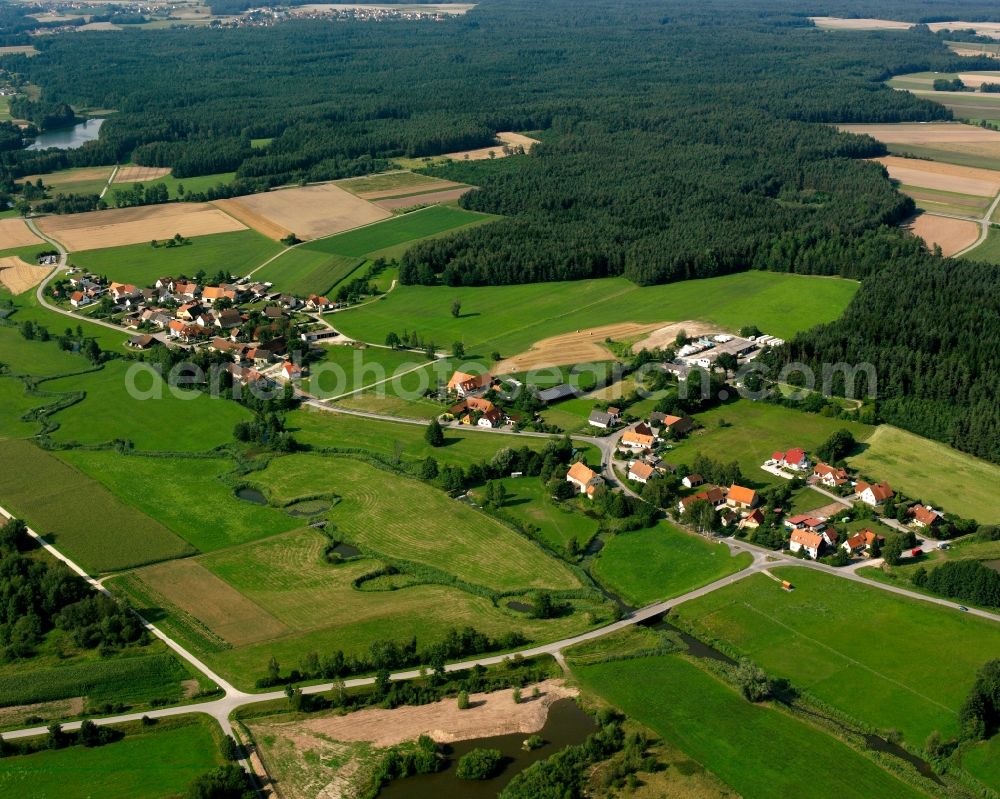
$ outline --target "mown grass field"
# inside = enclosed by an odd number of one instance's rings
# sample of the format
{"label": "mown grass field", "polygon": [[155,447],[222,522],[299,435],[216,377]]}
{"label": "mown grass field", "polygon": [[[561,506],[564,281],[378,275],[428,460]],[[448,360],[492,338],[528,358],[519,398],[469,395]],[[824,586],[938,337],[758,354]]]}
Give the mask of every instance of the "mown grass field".
{"label": "mown grass field", "polygon": [[58,456],[100,483],[120,499],[147,514],[170,529],[200,551],[205,552],[252,541],[299,527],[302,523],[279,509],[257,505],[235,498],[233,489],[220,478],[233,470],[233,463],[224,459],[186,458],[182,456],[162,457],[123,456],[111,451],[64,450]]}
{"label": "mown grass field", "polygon": [[752,556],[747,552],[733,558],[725,544],[710,542],[700,537],[683,532],[666,521],[661,521],[654,527],[615,535],[608,540],[590,568],[599,581],[630,604],[639,606],[680,595],[745,568],[752,562]]}
{"label": "mown grass field", "polygon": [[40,425],[35,422],[22,421],[21,417],[30,410],[44,403],[45,399],[29,396],[25,391],[25,384],[20,380],[13,377],[0,376],[0,438],[23,438],[31,436],[38,432]]}
{"label": "mown grass field", "polygon": [[[169,564],[170,579],[155,580],[152,567],[109,580],[112,590],[123,593],[138,608],[227,677],[248,690],[264,672],[272,653],[286,670],[295,667],[307,652],[329,653],[337,649],[356,654],[367,651],[373,639],[404,641],[416,634],[419,646],[440,639],[449,628],[470,625],[491,635],[517,629],[535,641],[558,639],[609,618],[608,609],[588,602],[574,602],[578,612],[552,620],[530,620],[496,606],[488,599],[442,584],[416,584],[405,576],[395,580],[396,590],[356,590],[353,581],[384,566],[381,561],[364,558],[337,565],[325,564],[321,555],[327,539],[316,530],[307,529]],[[205,569],[213,576],[212,582],[199,576]],[[448,561],[438,564],[448,570]]]}
{"label": "mown grass field", "polygon": [[975,746],[961,756],[961,763],[963,768],[979,780],[994,790],[1000,789],[1000,735],[995,734],[992,738]]}
{"label": "mown grass field", "polygon": [[277,290],[303,296],[314,294],[326,295],[338,283],[354,272],[361,263],[360,259],[354,257],[335,255],[315,250],[307,244],[289,250],[272,262],[254,274],[254,279],[272,283]]}
{"label": "mown grass field", "polygon": [[909,156],[916,158],[963,166],[1000,170],[1000,157],[967,150],[974,145],[964,145],[960,143],[947,145],[943,144],[930,146],[923,145],[891,143],[886,145],[890,155]]}
{"label": "mown grass field", "polygon": [[968,260],[981,261],[992,263],[1000,263],[1000,231],[994,228],[990,230],[986,240],[976,248],[960,257]]}
{"label": "mown grass field", "polygon": [[310,363],[310,374],[302,382],[302,389],[320,398],[336,397],[388,379],[393,379],[405,371],[418,367],[428,369],[433,365],[423,353],[388,349],[380,347],[356,348],[348,346],[325,346],[322,360]]}
{"label": "mown grass field", "polygon": [[80,565],[92,573],[115,570],[190,554],[194,551],[188,544],[158,522],[115,497],[101,485],[27,440],[0,441],[0,462],[17,466],[0,470],[0,502]]}
{"label": "mown grass field", "polygon": [[930,212],[981,217],[991,204],[991,198],[904,185],[900,185],[899,190],[914,198],[918,208]]}
{"label": "mown grass field", "polygon": [[[762,272],[747,272],[722,277],[647,287],[637,286],[622,278],[492,287],[442,287],[400,286],[384,299],[339,315],[337,321],[346,334],[359,340],[382,342],[388,332],[405,326],[439,342],[464,341],[467,351],[486,357],[494,349],[508,356],[527,350],[533,342],[555,335],[623,321],[648,322],[700,319],[733,330],[752,322],[768,333],[787,338],[799,331],[839,317],[859,286],[853,281]],[[451,315],[451,303],[456,297],[462,301],[462,314],[458,319]]]}
{"label": "mown grass field", "polygon": [[816,799],[925,796],[832,736],[774,708],[747,702],[732,688],[677,654],[574,667],[573,671],[584,687],[600,695],[630,716],[648,726],[711,771],[746,799],[771,799],[775,797],[810,797]]}
{"label": "mown grass field", "polygon": [[196,777],[220,764],[218,741],[220,734],[214,721],[205,716],[193,715],[162,721],[149,729],[130,724],[125,738],[98,748],[75,747],[6,758],[0,761],[0,790],[7,796],[30,796],[39,799],[90,799],[97,796],[107,799],[165,799],[182,795]]}
{"label": "mown grass field", "polygon": [[49,190],[50,195],[61,193],[88,194],[100,194],[107,184],[114,168],[112,165],[104,167],[85,167],[60,170],[40,175],[30,175],[22,179],[35,183],[40,176],[43,183]]}
{"label": "mown grass field", "polygon": [[566,589],[579,587],[579,581],[564,565],[501,524],[452,499],[439,490],[410,479],[399,477],[356,460],[301,454],[276,459],[263,471],[252,474],[249,478],[271,498],[286,502],[301,496],[334,493],[342,498],[328,515],[347,540],[393,559],[412,561],[447,572],[470,583],[501,591],[532,588]]}
{"label": "mown grass field", "polygon": [[[583,513],[581,503],[588,500],[580,500],[558,503],[551,499],[544,483],[537,477],[524,476],[520,478],[507,478],[500,481],[507,492],[503,512],[524,524],[537,528],[536,535],[550,547],[559,552],[564,552],[572,540],[582,550],[598,531],[598,520]],[[482,501],[483,489],[478,489],[472,492],[477,501]],[[593,463],[600,457],[595,455]]]}
{"label": "mown grass field", "polygon": [[[130,334],[127,330],[115,330],[101,326],[87,320],[85,316],[77,315],[71,317],[40,307],[34,292],[26,292],[17,296],[14,302],[16,312],[9,317],[10,321],[18,325],[27,320],[44,326],[54,335],[62,334],[68,327],[75,331],[78,325],[82,328],[86,337],[94,339],[104,351],[121,352]],[[27,366],[24,371],[41,376],[69,371],[79,371],[80,367],[70,370],[64,369],[49,371],[40,371]],[[44,345],[51,348],[51,352],[60,353],[55,341]],[[0,350],[0,362],[6,357],[6,344]],[[90,365],[80,357],[75,363],[83,363],[85,368]],[[10,297],[7,293],[0,289],[0,297]],[[39,358],[49,360],[54,356],[43,356],[39,353]],[[26,342],[31,345],[36,342]]]}
{"label": "mown grass field", "polygon": [[[166,186],[171,200],[179,199],[191,194],[203,192],[221,185],[227,185],[233,182],[235,176],[235,172],[229,172],[183,178],[177,178],[172,175],[141,182],[144,187],[150,187],[161,184]],[[113,191],[135,187],[136,183],[122,183],[120,184],[113,184],[105,198],[109,205],[114,205]],[[179,190],[182,185],[183,193]]]}
{"label": "mown grass field", "polygon": [[[704,428],[691,433],[664,456],[668,462],[690,464],[698,454],[723,462],[737,460],[747,484],[753,487],[785,481],[759,468],[774,452],[796,447],[810,451],[821,445],[832,433],[842,428],[849,429],[858,441],[868,439],[873,429],[869,426],[745,399],[740,399],[697,415],[696,420]],[[723,421],[729,426],[720,426]]]}
{"label": "mown grass field", "polygon": [[272,256],[282,251],[285,247],[251,230],[192,237],[189,244],[178,247],[161,246],[154,248],[148,243],[93,250],[73,254],[69,259],[72,264],[106,276],[111,280],[130,283],[142,287],[151,286],[160,277],[193,276],[202,270],[211,276],[221,269],[229,271],[236,277],[242,276]]}
{"label": "mown grass field", "polygon": [[[881,730],[898,729],[909,743],[920,748],[932,730],[939,730],[944,738],[957,734],[957,713],[982,664],[1000,651],[1000,628],[991,622],[917,600],[906,599],[872,587],[809,570],[785,567],[772,570],[775,575],[792,582],[796,590],[787,593],[765,575],[756,575],[679,607],[675,613],[700,633],[727,643],[775,675],[787,678],[796,687]],[[929,652],[948,652],[947,677],[934,674]],[[850,689],[860,684],[864,690]]]}
{"label": "mown grass field", "polygon": [[[0,326],[0,363],[6,364],[11,374],[28,374],[40,377],[82,371],[91,368],[91,364],[82,356],[61,350],[55,341],[44,342],[25,339],[16,326]],[[11,317],[11,321],[20,321],[22,318],[19,313]],[[58,328],[49,332],[61,333],[64,328]]]}
{"label": "mown grass field", "polygon": [[387,191],[399,189],[401,194],[409,193],[420,190],[432,191],[435,185],[447,187],[449,183],[429,176],[409,171],[395,171],[385,173],[369,175],[337,181],[339,187],[354,194],[379,191]]}
{"label": "mown grass field", "polygon": [[[52,435],[55,440],[67,443],[96,444],[121,439],[131,440],[139,450],[182,451],[203,451],[231,441],[235,423],[251,418],[250,412],[234,402],[199,392],[175,391],[150,369],[123,361],[111,361],[102,370],[83,375],[46,381],[40,387],[48,391],[86,391],[85,399],[50,417],[60,426]],[[130,393],[130,385],[153,396],[147,399],[134,398]],[[131,385],[128,376],[133,368],[137,375]]]}
{"label": "mown grass field", "polygon": [[867,440],[863,451],[849,460],[850,466],[868,476],[889,482],[893,487],[934,507],[985,523],[1000,523],[1000,507],[997,502],[997,488],[1000,484],[1000,467],[942,444],[889,425],[880,425]]}

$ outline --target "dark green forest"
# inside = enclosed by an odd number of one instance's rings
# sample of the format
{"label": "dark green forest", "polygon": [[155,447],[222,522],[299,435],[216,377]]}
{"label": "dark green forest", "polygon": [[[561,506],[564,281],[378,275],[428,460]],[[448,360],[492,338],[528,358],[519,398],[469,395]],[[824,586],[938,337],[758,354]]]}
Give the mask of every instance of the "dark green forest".
{"label": "dark green forest", "polygon": [[[881,167],[862,160],[885,152],[881,144],[816,123],[950,120],[947,108],[883,86],[890,75],[922,70],[989,69],[992,61],[956,58],[925,26],[903,31],[825,33],[812,27],[808,14],[875,16],[919,21],[1000,18],[1000,9],[981,0],[951,2],[738,0],[639,0],[621,5],[599,0],[487,0],[467,15],[441,22],[289,22],[267,29],[125,31],[39,39],[40,56],[5,58],[5,64],[43,89],[33,120],[68,105],[114,108],[97,142],[74,151],[0,152],[4,179],[60,168],[125,160],[172,168],[179,178],[235,169],[235,194],[301,180],[333,179],[382,169],[398,156],[426,156],[491,144],[497,130],[542,131],[543,142],[528,156],[438,167],[431,172],[481,186],[461,200],[469,208],[504,215],[502,221],[416,246],[402,259],[401,282],[483,285],[622,275],[642,285],[709,276],[753,268],[860,278],[864,284],[843,320],[803,335],[777,356],[815,363],[857,358],[877,365],[883,419],[999,461],[1000,302],[996,267],[945,263],[893,226],[914,212],[912,201],[895,191]],[[273,138],[265,148],[250,148],[252,138]]]}

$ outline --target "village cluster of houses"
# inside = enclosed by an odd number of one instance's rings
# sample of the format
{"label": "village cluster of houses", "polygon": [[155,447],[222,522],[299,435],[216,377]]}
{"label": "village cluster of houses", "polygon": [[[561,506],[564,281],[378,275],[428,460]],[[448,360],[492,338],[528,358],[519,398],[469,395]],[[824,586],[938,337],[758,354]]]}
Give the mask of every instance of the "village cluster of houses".
{"label": "village cluster of houses", "polygon": [[784,344],[782,339],[765,334],[748,338],[727,334],[719,334],[711,337],[705,336],[688,342],[679,349],[673,361],[662,364],[662,368],[680,381],[686,381],[691,370],[696,368],[707,369],[713,367],[720,356],[727,354],[733,355],[738,359],[751,359],[759,355],[764,348]]}
{"label": "village cluster of houses", "polygon": [[760,495],[753,489],[734,484],[728,487],[706,484],[701,474],[691,474],[684,477],[681,482],[687,488],[699,488],[700,490],[679,500],[677,506],[678,512],[682,514],[698,501],[708,502],[720,515],[720,522],[723,527],[737,529],[756,529],[764,522],[764,515],[759,506],[761,502]]}

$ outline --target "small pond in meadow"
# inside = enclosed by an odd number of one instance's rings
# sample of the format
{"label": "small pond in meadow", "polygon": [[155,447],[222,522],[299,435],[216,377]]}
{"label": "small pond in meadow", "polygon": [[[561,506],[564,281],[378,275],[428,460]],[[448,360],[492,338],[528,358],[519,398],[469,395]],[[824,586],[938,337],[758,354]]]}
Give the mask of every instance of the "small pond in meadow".
{"label": "small pond in meadow", "polygon": [[236,497],[241,500],[254,504],[263,506],[268,504],[267,498],[258,490],[250,487],[245,487],[236,490]]}

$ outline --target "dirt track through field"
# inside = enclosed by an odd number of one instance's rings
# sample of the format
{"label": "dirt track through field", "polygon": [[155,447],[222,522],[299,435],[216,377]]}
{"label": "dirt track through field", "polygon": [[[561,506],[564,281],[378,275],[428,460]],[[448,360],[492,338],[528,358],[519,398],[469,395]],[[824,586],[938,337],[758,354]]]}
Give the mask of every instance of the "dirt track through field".
{"label": "dirt track through field", "polygon": [[443,191],[412,195],[382,200],[375,203],[379,207],[390,211],[399,209],[410,208],[417,206],[437,204],[456,200],[472,189],[469,185],[464,187]]}
{"label": "dirt track through field", "polygon": [[647,323],[623,322],[559,335],[538,341],[528,351],[502,361],[492,370],[496,374],[508,374],[553,366],[609,360],[615,358],[604,344],[606,338],[617,340],[637,338],[662,327],[664,322]]}
{"label": "dirt track through field", "polygon": [[207,203],[171,203],[162,205],[117,209],[48,217],[38,220],[38,227],[46,234],[58,240],[71,252],[149,242],[153,239],[167,239],[178,233],[185,237],[191,237],[246,229],[245,225]]}
{"label": "dirt track through field", "polygon": [[268,192],[215,202],[216,206],[269,238],[278,240],[291,233],[304,240],[326,236],[381,220],[391,216],[389,212],[350,193],[333,184],[316,185]]}
{"label": "dirt track through field", "polygon": [[940,245],[943,255],[947,257],[963,250],[975,243],[980,234],[980,226],[976,223],[971,221],[956,219],[924,213],[905,226],[909,231],[923,239],[930,248],[935,244]]}
{"label": "dirt track through field", "polygon": [[656,329],[647,337],[633,344],[633,352],[637,353],[644,348],[648,350],[665,348],[674,345],[678,333],[682,331],[689,337],[696,337],[720,332],[719,327],[715,325],[709,325],[702,322],[688,320],[683,322],[673,323]]}
{"label": "dirt track through field", "polygon": [[20,294],[39,284],[53,267],[30,264],[15,256],[0,258],[0,282],[14,295]]}
{"label": "dirt track through field", "polygon": [[0,250],[30,246],[36,244],[44,244],[44,241],[34,234],[22,219],[5,219],[0,221]]}
{"label": "dirt track through field", "polygon": [[113,183],[145,182],[168,176],[171,172],[170,168],[138,166],[124,166],[119,169],[114,178]]}
{"label": "dirt track through field", "polygon": [[1000,171],[960,166],[930,161],[889,156],[874,160],[887,168],[891,177],[906,185],[930,189],[974,195],[982,197],[994,197],[1000,190]]}
{"label": "dirt track through field", "polygon": [[63,175],[43,174],[36,174],[27,176],[21,179],[21,182],[28,182],[35,183],[40,177],[45,185],[51,185],[64,186],[76,183],[102,180],[106,181],[113,171],[113,167],[96,167],[82,168],[75,170],[70,174]]}

